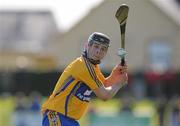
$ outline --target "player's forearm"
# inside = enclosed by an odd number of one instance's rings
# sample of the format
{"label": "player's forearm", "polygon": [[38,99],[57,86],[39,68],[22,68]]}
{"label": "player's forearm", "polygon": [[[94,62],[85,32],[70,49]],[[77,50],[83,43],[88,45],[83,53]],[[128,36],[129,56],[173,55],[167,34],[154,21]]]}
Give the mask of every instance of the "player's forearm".
{"label": "player's forearm", "polygon": [[95,90],[94,91],[94,92],[98,98],[99,98],[105,101],[110,99],[116,95],[116,94],[125,84],[124,83],[126,82],[121,82],[123,83],[118,83],[111,86],[107,87],[102,86],[98,88]]}
{"label": "player's forearm", "polygon": [[119,82],[119,79],[115,78],[112,77],[114,76],[110,76],[106,78],[104,82],[105,87],[109,87],[113,85],[114,85]]}
{"label": "player's forearm", "polygon": [[106,78],[104,83],[106,88],[107,87],[114,85],[113,84],[113,80],[111,76],[110,76]]}
{"label": "player's forearm", "polygon": [[[102,86],[100,87],[95,90],[94,91],[94,92],[98,98],[99,98],[105,101],[113,97],[119,90],[121,88],[124,86],[128,79],[127,74],[126,70],[124,73],[119,74],[119,73],[115,75],[117,76],[111,76],[111,75],[106,79],[104,83],[106,83],[104,88],[104,86]],[[112,86],[109,86],[110,84]],[[107,85],[108,83],[109,85]]]}
{"label": "player's forearm", "polygon": [[108,99],[110,99],[115,96],[120,89],[126,84],[123,83],[121,84],[115,84],[111,86],[106,88],[106,90],[108,94]]}
{"label": "player's forearm", "polygon": [[109,87],[115,84],[116,83],[114,79],[110,76],[106,78],[104,83],[105,87]]}

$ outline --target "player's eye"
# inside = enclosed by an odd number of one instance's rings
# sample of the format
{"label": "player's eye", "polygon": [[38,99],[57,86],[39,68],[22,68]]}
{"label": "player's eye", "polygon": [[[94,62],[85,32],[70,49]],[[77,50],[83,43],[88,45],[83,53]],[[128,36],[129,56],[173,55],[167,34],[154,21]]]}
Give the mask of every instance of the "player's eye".
{"label": "player's eye", "polygon": [[102,47],[101,50],[103,51],[107,51],[107,47]]}
{"label": "player's eye", "polygon": [[99,45],[97,44],[94,45],[95,48],[99,48]]}

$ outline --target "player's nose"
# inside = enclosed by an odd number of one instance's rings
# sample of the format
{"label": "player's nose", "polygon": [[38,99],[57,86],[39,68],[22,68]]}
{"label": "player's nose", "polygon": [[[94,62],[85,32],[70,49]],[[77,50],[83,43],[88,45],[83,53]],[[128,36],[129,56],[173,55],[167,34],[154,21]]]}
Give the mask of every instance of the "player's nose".
{"label": "player's nose", "polygon": [[99,47],[97,50],[96,48],[96,54],[100,54],[101,50]]}

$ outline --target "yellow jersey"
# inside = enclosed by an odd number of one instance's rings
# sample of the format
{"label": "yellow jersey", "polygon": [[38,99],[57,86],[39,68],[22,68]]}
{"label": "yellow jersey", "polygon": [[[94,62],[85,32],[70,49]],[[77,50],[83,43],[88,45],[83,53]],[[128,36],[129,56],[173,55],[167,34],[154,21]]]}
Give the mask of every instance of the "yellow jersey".
{"label": "yellow jersey", "polygon": [[78,120],[83,115],[87,108],[89,102],[91,98],[93,90],[94,90],[103,85],[105,78],[101,72],[99,65],[94,65],[85,57],[81,56],[75,60],[67,66],[62,74],[59,79],[52,94],[51,95],[45,102],[42,107],[42,111],[49,109],[49,110],[53,110],[73,119]]}

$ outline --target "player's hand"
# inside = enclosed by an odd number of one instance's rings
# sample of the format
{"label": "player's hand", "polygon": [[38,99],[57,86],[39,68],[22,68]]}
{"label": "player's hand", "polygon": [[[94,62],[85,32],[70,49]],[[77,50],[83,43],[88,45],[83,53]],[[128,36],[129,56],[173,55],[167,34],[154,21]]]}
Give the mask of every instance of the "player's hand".
{"label": "player's hand", "polygon": [[108,78],[109,84],[110,82],[112,86],[112,84],[117,84],[118,83],[123,84],[127,83],[128,78],[127,73],[127,65],[126,64],[123,66],[120,65],[122,64],[119,64],[115,66],[112,71],[109,77]]}
{"label": "player's hand", "polygon": [[121,74],[119,75],[126,73],[127,73],[127,67],[126,63],[123,67],[121,64],[121,63],[117,65],[113,68],[112,73],[113,74],[118,75]]}

